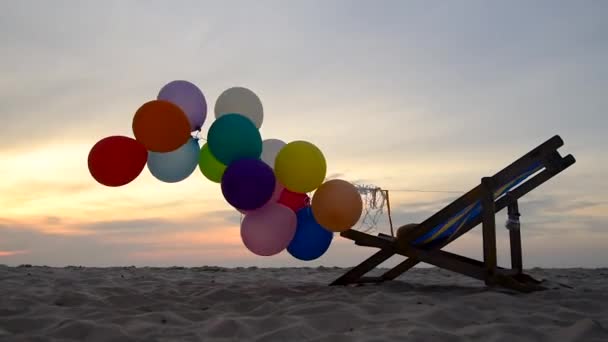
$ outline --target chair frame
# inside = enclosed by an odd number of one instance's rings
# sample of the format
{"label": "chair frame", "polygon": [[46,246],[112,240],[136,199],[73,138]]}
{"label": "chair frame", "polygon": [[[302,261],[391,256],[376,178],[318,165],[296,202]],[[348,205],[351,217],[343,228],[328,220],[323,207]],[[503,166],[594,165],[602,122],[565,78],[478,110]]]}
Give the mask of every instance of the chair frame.
{"label": "chair frame", "polygon": [[[509,216],[517,223],[520,215],[518,201],[522,197],[576,162],[572,155],[563,156],[556,150],[564,144],[560,136],[556,135],[523,156],[491,177],[483,177],[478,185],[418,225],[401,242],[391,236],[383,234],[376,236],[351,229],[339,234],[343,237],[353,240],[356,245],[378,248],[377,252],[335,280],[331,285],[343,285],[369,283],[378,283],[393,280],[419,263],[423,262],[483,281],[488,286],[499,286],[523,292],[528,292],[545,289],[540,282],[523,272],[521,233],[518,224],[509,229],[511,264],[510,268],[499,267],[497,262],[495,214],[507,207]],[[410,244],[436,226],[476,201],[481,201],[481,214],[463,225],[452,236],[429,249],[423,248]],[[482,225],[483,253],[483,261],[441,250],[447,245],[480,224]],[[495,199],[494,192],[498,187],[521,174],[527,169],[540,162],[543,168],[509,191],[505,195]],[[394,255],[401,255],[408,258],[378,277],[363,276]]]}

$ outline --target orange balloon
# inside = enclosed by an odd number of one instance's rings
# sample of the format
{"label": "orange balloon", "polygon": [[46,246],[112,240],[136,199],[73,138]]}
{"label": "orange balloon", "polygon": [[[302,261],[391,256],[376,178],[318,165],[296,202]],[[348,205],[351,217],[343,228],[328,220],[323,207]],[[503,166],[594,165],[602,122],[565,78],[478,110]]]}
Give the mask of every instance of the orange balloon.
{"label": "orange balloon", "polygon": [[153,100],[142,105],[137,111],[134,116],[132,126],[136,140],[140,142],[149,151],[162,153],[174,151],[185,144],[191,136],[190,123],[185,113],[176,105],[170,102],[161,100]]}
{"label": "orange balloon", "polygon": [[342,232],[347,230],[354,226],[360,218],[363,210],[363,203],[360,195],[355,186],[345,180],[335,179],[323,183],[314,193],[311,203],[312,212],[314,217],[319,224],[328,230],[335,232]]}

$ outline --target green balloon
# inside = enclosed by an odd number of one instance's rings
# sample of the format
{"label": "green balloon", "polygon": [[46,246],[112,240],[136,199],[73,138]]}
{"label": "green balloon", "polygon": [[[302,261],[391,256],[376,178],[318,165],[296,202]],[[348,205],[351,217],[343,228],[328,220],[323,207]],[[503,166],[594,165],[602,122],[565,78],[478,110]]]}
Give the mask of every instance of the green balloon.
{"label": "green balloon", "polygon": [[206,178],[216,183],[220,183],[225,170],[226,166],[217,160],[216,158],[211,152],[207,143],[201,148],[199,160],[199,168],[200,170]]}
{"label": "green balloon", "polygon": [[252,121],[243,115],[237,114],[225,114],[215,120],[209,129],[207,139],[211,153],[216,157],[218,161],[225,165],[229,165],[233,162],[240,159],[249,158],[255,159],[260,158],[262,151],[262,140],[260,132]]}

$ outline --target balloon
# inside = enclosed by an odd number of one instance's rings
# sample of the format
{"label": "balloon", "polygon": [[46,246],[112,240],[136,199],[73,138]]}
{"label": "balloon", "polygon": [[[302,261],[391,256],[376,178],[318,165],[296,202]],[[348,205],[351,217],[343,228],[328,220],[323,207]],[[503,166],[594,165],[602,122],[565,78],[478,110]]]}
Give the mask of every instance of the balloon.
{"label": "balloon", "polygon": [[172,103],[176,105],[184,112],[188,119],[190,124],[190,130],[195,131],[200,130],[206,118],[207,112],[207,105],[206,100],[202,92],[197,86],[190,82],[183,80],[175,80],[162,87],[157,97],[158,100],[164,100]]}
{"label": "balloon", "polygon": [[323,255],[328,249],[333,238],[333,233],[325,229],[316,222],[312,213],[310,207],[304,207],[297,212],[297,223],[296,232],[291,242],[287,248],[288,253],[298,260],[308,261],[316,259]]}
{"label": "balloon", "polygon": [[200,150],[199,161],[199,168],[205,177],[215,183],[220,183],[226,168],[226,165],[223,164],[216,159],[211,152],[207,143],[206,142]]}
{"label": "balloon", "polygon": [[147,162],[148,153],[144,146],[134,139],[123,136],[111,136],[98,141],[91,149],[88,156],[88,168],[93,178],[102,185],[113,187],[123,186],[131,182],[140,175]]}
{"label": "balloon", "polygon": [[278,180],[288,189],[293,192],[304,193],[310,192],[320,186],[325,178],[326,174],[326,161],[321,151],[314,145],[305,141],[296,141],[286,144],[279,152],[275,161],[275,172]]}
{"label": "balloon", "polygon": [[198,163],[200,148],[196,139],[190,138],[191,139],[175,151],[162,153],[154,152],[149,152],[148,157],[148,168],[154,177],[161,181],[169,183],[175,183],[183,180],[190,176],[195,169]]}
{"label": "balloon", "polygon": [[261,102],[257,95],[252,91],[243,87],[233,87],[224,91],[217,99],[215,105],[215,117],[219,118],[224,115],[234,113],[240,114],[250,119],[258,129],[261,127],[263,120],[263,107]]}
{"label": "balloon", "polygon": [[295,212],[299,211],[302,208],[306,206],[310,203],[310,199],[308,195],[304,193],[305,194],[293,192],[285,188],[281,193],[279,198],[278,203],[285,205],[291,209]]}
{"label": "balloon", "polygon": [[325,228],[333,232],[342,232],[348,230],[357,223],[361,216],[363,209],[363,203],[360,195],[356,187],[352,184],[346,181],[339,179],[333,179],[322,184],[315,192],[312,199],[311,208],[316,221]]}
{"label": "balloon", "polygon": [[237,209],[246,210],[252,210],[260,208],[269,201],[273,194],[276,184],[275,175],[270,167],[258,159],[241,159],[229,165],[226,169],[222,178],[221,183],[222,192],[227,202]]}
{"label": "balloon", "polygon": [[265,139],[262,144],[262,149],[261,158],[265,163],[274,168],[275,160],[278,152],[287,144],[281,140],[277,139]]}
{"label": "balloon", "polygon": [[223,164],[229,165],[236,160],[246,158],[259,158],[262,151],[262,139],[259,131],[249,119],[239,114],[227,114],[214,121],[209,130],[207,139],[211,153]]}
{"label": "balloon", "polygon": [[146,103],[139,108],[134,116],[132,126],[135,137],[147,150],[155,152],[170,152],[176,150],[187,142],[191,137],[190,124],[187,117],[179,107],[169,102],[160,100],[155,100]]}
{"label": "balloon", "polygon": [[[275,188],[273,193],[270,199],[264,206],[268,205],[272,203],[277,203],[278,200],[284,188],[278,181],[275,181]],[[237,209],[240,213],[245,215],[253,211],[253,210],[245,210]],[[259,210],[260,209],[256,209],[254,210]]]}
{"label": "balloon", "polygon": [[252,212],[248,213],[244,218],[241,224],[241,237],[243,242],[248,249],[256,255],[265,256],[269,256],[277,254],[284,250],[291,242],[295,234],[297,222],[296,214],[288,208],[282,205],[276,203],[272,203]]}

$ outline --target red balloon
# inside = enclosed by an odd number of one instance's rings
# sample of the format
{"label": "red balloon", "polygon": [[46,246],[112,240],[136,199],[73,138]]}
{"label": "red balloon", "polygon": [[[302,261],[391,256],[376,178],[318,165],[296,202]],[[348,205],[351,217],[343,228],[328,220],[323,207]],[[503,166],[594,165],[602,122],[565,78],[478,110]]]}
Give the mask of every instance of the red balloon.
{"label": "red balloon", "polygon": [[91,174],[96,181],[103,185],[114,187],[122,186],[131,182],[140,175],[147,162],[148,152],[144,146],[134,139],[123,136],[111,136],[98,141],[91,150],[88,157],[88,167]]}
{"label": "red balloon", "polygon": [[296,212],[305,207],[310,205],[310,197],[305,193],[301,193],[293,192],[285,188],[282,192],[277,202],[286,206]]}

